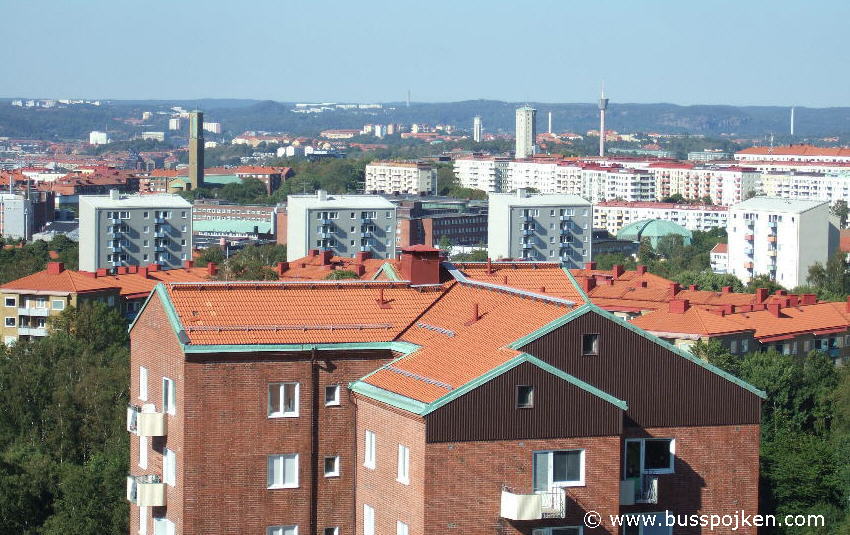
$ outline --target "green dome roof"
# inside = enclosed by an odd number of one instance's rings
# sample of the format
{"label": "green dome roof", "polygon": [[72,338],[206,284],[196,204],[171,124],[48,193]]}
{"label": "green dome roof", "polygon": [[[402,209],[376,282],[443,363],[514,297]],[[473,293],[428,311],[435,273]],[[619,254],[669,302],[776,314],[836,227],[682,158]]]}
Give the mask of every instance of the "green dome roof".
{"label": "green dome roof", "polygon": [[672,234],[678,235],[682,236],[684,244],[689,244],[692,237],[691,231],[673,222],[661,219],[647,219],[634,222],[622,228],[617,234],[617,238],[623,240],[636,241],[640,241],[644,238],[649,238],[655,247],[659,238]]}

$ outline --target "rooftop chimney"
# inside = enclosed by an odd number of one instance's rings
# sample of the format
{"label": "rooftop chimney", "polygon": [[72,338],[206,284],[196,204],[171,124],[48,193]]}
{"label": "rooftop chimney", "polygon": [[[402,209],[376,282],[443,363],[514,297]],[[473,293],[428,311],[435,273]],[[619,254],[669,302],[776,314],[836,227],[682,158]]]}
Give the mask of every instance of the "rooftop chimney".
{"label": "rooftop chimney", "polygon": [[278,262],[276,265],[276,271],[279,276],[282,276],[285,272],[289,270],[289,263],[287,262]]}
{"label": "rooftop chimney", "polygon": [[161,266],[157,263],[152,263],[148,265],[148,269],[149,273],[152,272],[156,272],[160,271]]}
{"label": "rooftop chimney", "polygon": [[317,257],[319,254],[319,250],[317,249],[310,249],[309,251],[309,255],[307,256],[313,257]]}
{"label": "rooftop chimney", "polygon": [[99,277],[103,277],[107,276],[107,269],[105,268],[101,268],[96,270],[96,276]]}
{"label": "rooftop chimney", "polygon": [[642,288],[647,288],[647,281],[641,280],[643,281],[639,281],[638,286]]}
{"label": "rooftop chimney", "polygon": [[730,286],[723,286],[722,289],[722,293],[724,294],[728,294],[732,292],[732,287]]}
{"label": "rooftop chimney", "polygon": [[390,309],[389,301],[385,299],[384,294],[384,288],[380,288],[379,293],[379,297],[376,301],[381,309]]}
{"label": "rooftop chimney", "polygon": [[755,299],[757,303],[761,303],[763,302],[768,298],[769,292],[767,288],[758,288],[755,293]]}
{"label": "rooftop chimney", "polygon": [[217,275],[218,271],[218,267],[216,263],[210,262],[207,265],[207,269],[208,275],[209,277],[213,277]]}
{"label": "rooftop chimney", "polygon": [[817,298],[816,294],[803,294],[801,297],[801,304],[804,305],[813,305],[817,303]]}
{"label": "rooftop chimney", "polygon": [[365,265],[361,264],[355,264],[350,267],[350,269],[359,277],[364,275],[366,271]]}
{"label": "rooftop chimney", "polygon": [[583,277],[578,279],[580,283],[582,290],[586,293],[588,293],[594,289],[596,285],[596,279],[593,277]]}
{"label": "rooftop chimney", "polygon": [[597,267],[597,263],[595,262],[587,262],[586,264],[585,262],[584,269],[587,270],[596,270]]}
{"label": "rooftop chimney", "polygon": [[847,299],[845,307],[845,310],[848,312],[850,312],[850,296],[848,296]]}
{"label": "rooftop chimney", "polygon": [[780,289],[775,291],[775,295],[780,296],[786,296],[788,291]]}
{"label": "rooftop chimney", "polygon": [[692,284],[688,286],[689,291],[691,291],[693,292],[698,290],[698,286],[696,284]]}
{"label": "rooftop chimney", "polygon": [[482,316],[479,312],[479,307],[478,303],[473,303],[472,308],[472,313],[471,318],[463,325],[468,326],[480,320]]}
{"label": "rooftop chimney", "polygon": [[194,261],[192,260],[185,260],[183,266],[186,269],[190,269],[194,267]]}
{"label": "rooftop chimney", "polygon": [[780,303],[776,302],[772,302],[767,305],[767,310],[773,315],[778,318],[781,317],[781,307]]}
{"label": "rooftop chimney", "polygon": [[734,312],[734,305],[730,304],[723,304],[721,308],[724,312],[726,314],[733,314]]}
{"label": "rooftop chimney", "polygon": [[58,275],[64,271],[64,263],[60,262],[49,262],[47,265],[47,273],[53,275]]}
{"label": "rooftop chimney", "polygon": [[327,191],[322,189],[320,189],[316,191],[316,196],[319,201],[326,201],[327,199]]}
{"label": "rooftop chimney", "polygon": [[642,265],[637,265],[636,268],[637,273],[640,275],[642,275],[646,273],[646,266]]}
{"label": "rooftop chimney", "polygon": [[677,282],[672,282],[668,285],[671,291],[672,296],[676,296],[681,290],[681,285]]}
{"label": "rooftop chimney", "polygon": [[793,307],[797,307],[800,301],[799,297],[796,295],[789,295],[787,299],[788,305],[788,306]]}
{"label": "rooftop chimney", "polygon": [[146,279],[148,278],[148,268],[146,267],[139,267],[136,273]]}
{"label": "rooftop chimney", "polygon": [[331,260],[333,256],[333,251],[326,249],[321,251],[320,255],[321,265],[323,266],[327,266],[331,264]]}
{"label": "rooftop chimney", "polygon": [[612,274],[615,279],[620,277],[624,272],[625,271],[623,266],[621,265],[616,264],[612,266]]}
{"label": "rooftop chimney", "polygon": [[110,200],[120,200],[120,194],[119,190],[115,189],[110,189],[109,192],[109,196]]}
{"label": "rooftop chimney", "polygon": [[370,251],[360,251],[356,253],[355,258],[357,263],[362,264],[364,263],[364,261],[370,258]]}
{"label": "rooftop chimney", "polygon": [[119,275],[123,275],[128,273],[128,269],[127,266],[119,266],[117,269],[117,274]]}
{"label": "rooftop chimney", "polygon": [[403,278],[410,281],[412,285],[431,284],[439,284],[440,280],[440,250],[423,245],[416,245],[403,248],[400,263],[400,270]]}
{"label": "rooftop chimney", "polygon": [[689,300],[685,299],[674,299],[669,301],[669,313],[683,314],[690,308]]}

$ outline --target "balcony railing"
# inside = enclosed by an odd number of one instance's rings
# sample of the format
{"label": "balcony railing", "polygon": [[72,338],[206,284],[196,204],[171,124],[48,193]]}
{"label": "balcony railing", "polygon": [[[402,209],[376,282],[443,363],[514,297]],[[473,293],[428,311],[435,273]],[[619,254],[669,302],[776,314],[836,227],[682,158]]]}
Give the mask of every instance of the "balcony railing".
{"label": "balcony railing", "polygon": [[631,478],[621,481],[620,490],[620,499],[621,505],[632,505],[637,503],[648,504],[654,504],[658,503],[658,475],[641,475],[643,476]]}
{"label": "balcony railing", "polygon": [[[167,420],[164,413],[151,410],[144,410],[140,407],[136,405],[128,405],[127,414],[127,428],[128,432],[141,436],[167,436]],[[153,405],[148,405],[147,408],[152,409]]]}
{"label": "balcony railing", "polygon": [[21,336],[41,336],[39,337],[47,336],[47,331],[46,327],[41,327],[19,326],[18,329],[18,335]]}
{"label": "balcony railing", "polygon": [[165,485],[162,481],[159,475],[153,474],[135,476],[133,475],[127,475],[127,498],[129,502],[141,507],[159,507],[165,505]]}
{"label": "balcony railing", "polygon": [[512,520],[537,520],[547,518],[564,518],[566,513],[566,495],[563,488],[552,488],[546,491],[535,492],[530,494],[519,494],[506,487],[502,488],[500,517]]}
{"label": "balcony railing", "polygon": [[45,308],[31,307],[18,307],[18,315],[25,316],[30,316],[45,317],[49,315],[50,308],[43,307]]}

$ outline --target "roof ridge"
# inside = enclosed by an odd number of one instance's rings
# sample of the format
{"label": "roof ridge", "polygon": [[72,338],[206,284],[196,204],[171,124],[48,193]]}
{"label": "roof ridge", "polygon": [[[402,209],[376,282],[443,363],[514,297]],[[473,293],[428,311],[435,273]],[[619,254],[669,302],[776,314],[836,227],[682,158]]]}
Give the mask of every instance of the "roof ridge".
{"label": "roof ridge", "polygon": [[468,278],[450,262],[444,262],[448,271],[456,281],[462,284],[500,292],[510,293],[517,296],[527,298],[548,301],[554,304],[565,305],[571,307],[578,305],[575,302],[560,298],[518,289],[509,286],[492,284]]}

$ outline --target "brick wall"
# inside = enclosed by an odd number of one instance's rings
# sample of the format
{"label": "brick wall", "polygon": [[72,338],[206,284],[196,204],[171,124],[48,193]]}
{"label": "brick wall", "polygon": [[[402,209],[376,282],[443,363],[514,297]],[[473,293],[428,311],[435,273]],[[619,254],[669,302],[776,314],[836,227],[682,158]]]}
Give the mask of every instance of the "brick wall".
{"label": "brick wall", "polygon": [[[356,510],[357,518],[356,535],[363,535],[363,505],[367,504],[375,508],[375,534],[396,534],[397,520],[408,524],[410,535],[420,535],[425,533],[424,502],[425,487],[428,475],[425,471],[426,448],[425,443],[425,425],[422,418],[358,395],[357,400],[357,461]],[[409,486],[397,481],[398,444],[409,447]],[[376,432],[376,469],[370,469],[364,466],[365,430]],[[429,525],[428,534],[432,532]]]}
{"label": "brick wall", "polygon": [[[619,504],[620,436],[586,438],[427,444],[426,450],[426,466],[425,521],[431,533],[465,533],[530,534],[533,528],[551,526],[581,526],[583,517],[587,511],[594,510],[605,516],[618,513]],[[554,449],[585,449],[585,486],[566,488],[567,502],[567,518],[520,522],[512,522],[500,518],[500,499],[503,485],[520,494],[531,493],[533,484],[533,451]],[[604,529],[585,529],[585,535],[613,533]]]}
{"label": "brick wall", "polygon": [[[182,350],[169,322],[160,299],[154,294],[130,334],[131,346],[131,364],[130,403],[140,405],[147,403],[154,404],[157,412],[163,412],[162,382],[163,376],[175,380],[176,394],[176,416],[167,415],[167,437],[148,437],[148,469],[138,468],[139,452],[139,439],[133,435],[130,441],[130,473],[134,475],[149,474],[163,475],[163,451],[165,447],[176,452],[177,475],[175,487],[166,485],[166,507],[147,508],[148,533],[152,533],[151,517],[166,517],[176,524],[177,532],[183,533],[183,513],[184,453],[183,449],[184,429],[182,424],[185,406],[185,383]],[[148,368],[148,401],[139,400],[139,366]],[[137,534],[139,525],[139,507],[130,505],[130,533]]]}

